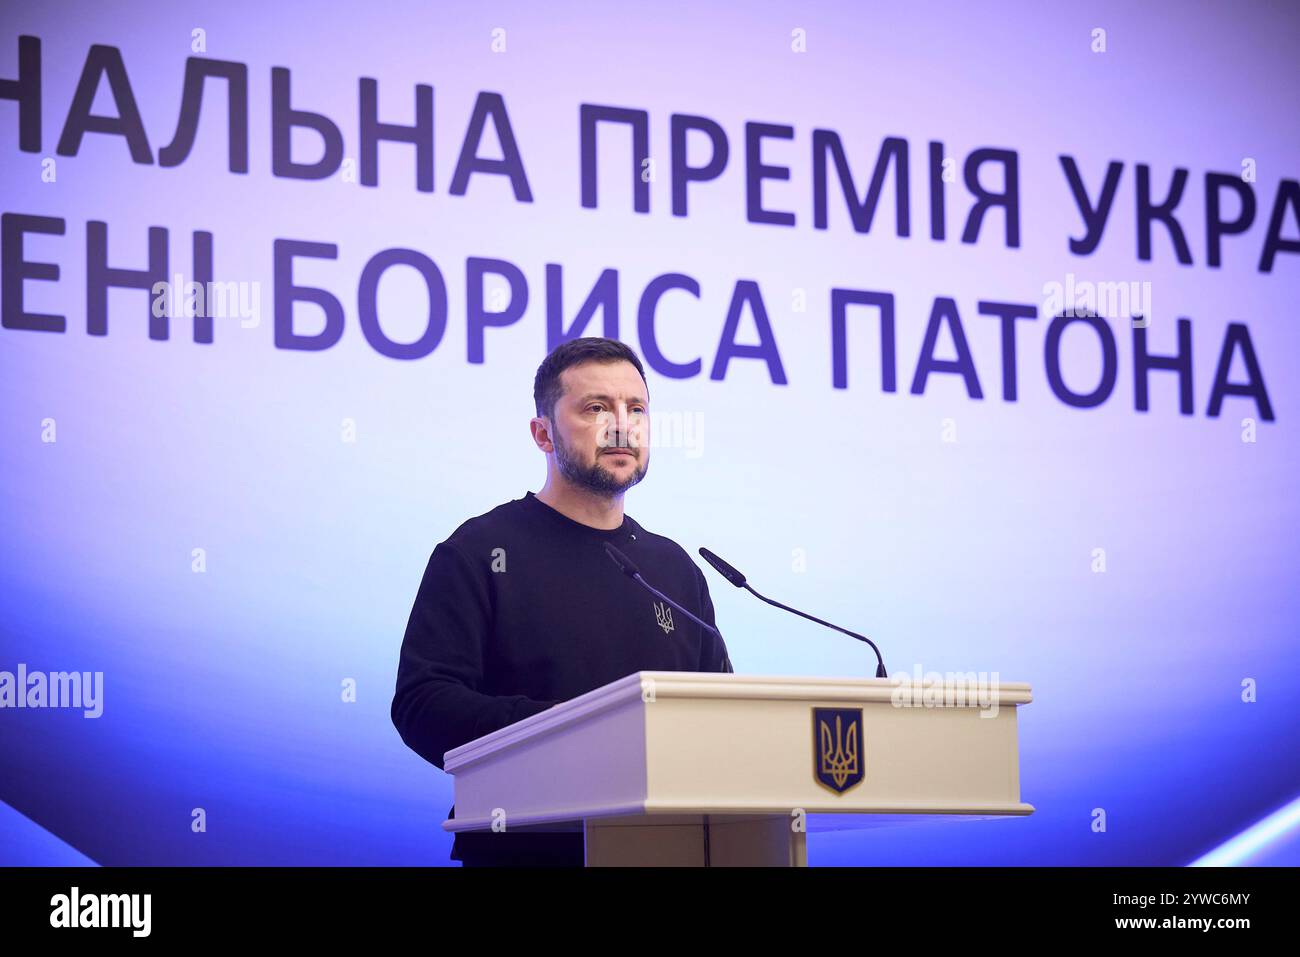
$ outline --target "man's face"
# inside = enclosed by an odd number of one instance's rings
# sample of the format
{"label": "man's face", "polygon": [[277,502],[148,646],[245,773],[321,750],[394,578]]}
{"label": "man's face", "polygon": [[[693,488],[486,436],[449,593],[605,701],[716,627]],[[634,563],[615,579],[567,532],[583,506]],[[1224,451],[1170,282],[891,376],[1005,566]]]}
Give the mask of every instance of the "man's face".
{"label": "man's face", "polygon": [[585,362],[565,369],[559,377],[565,389],[555,405],[551,432],[559,471],[571,484],[602,495],[620,494],[643,479],[649,464],[649,424],[647,390],[642,378],[630,362]]}

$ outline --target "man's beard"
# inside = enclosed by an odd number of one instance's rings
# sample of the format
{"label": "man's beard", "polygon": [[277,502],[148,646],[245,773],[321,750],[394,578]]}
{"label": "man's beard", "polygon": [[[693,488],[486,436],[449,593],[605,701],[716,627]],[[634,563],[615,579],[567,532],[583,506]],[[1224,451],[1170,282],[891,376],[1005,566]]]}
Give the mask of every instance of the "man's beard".
{"label": "man's beard", "polygon": [[645,476],[647,467],[638,458],[636,466],[626,479],[621,479],[601,465],[600,456],[604,452],[604,448],[598,448],[595,460],[592,465],[584,467],[557,433],[554,437],[557,464],[560,472],[566,479],[575,485],[602,496],[610,496],[621,493],[639,482]]}

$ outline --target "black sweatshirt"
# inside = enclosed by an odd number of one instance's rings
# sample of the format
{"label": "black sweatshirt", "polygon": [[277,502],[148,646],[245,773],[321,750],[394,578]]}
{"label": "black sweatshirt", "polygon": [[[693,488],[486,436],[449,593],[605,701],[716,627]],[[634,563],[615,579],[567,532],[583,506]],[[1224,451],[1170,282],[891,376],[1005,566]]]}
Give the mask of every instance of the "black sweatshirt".
{"label": "black sweatshirt", "polygon": [[[724,642],[679,613],[675,614],[617,568],[602,546],[609,541],[636,563],[647,582],[712,625],[714,610],[703,574],[679,544],[647,531],[625,514],[622,527],[603,531],[570,519],[529,493],[461,524],[431,555],[414,602],[403,641],[391,717],[405,744],[441,769],[446,751],[637,671],[733,672]],[[457,834],[452,859],[582,863],[582,833],[505,833]]]}

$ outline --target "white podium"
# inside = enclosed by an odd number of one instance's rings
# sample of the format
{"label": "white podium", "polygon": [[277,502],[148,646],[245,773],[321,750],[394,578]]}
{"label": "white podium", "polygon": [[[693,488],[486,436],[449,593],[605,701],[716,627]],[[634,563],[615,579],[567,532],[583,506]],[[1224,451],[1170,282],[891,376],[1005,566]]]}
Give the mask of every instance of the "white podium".
{"label": "white podium", "polygon": [[1020,800],[1016,708],[1033,700],[1028,684],[1003,682],[990,688],[898,686],[892,679],[764,676],[683,672],[635,673],[445,753],[445,770],[454,776],[455,818],[442,822],[447,831],[583,831],[587,866],[805,866],[807,830],[871,826],[937,818],[972,820],[1030,815],[1034,808]]}

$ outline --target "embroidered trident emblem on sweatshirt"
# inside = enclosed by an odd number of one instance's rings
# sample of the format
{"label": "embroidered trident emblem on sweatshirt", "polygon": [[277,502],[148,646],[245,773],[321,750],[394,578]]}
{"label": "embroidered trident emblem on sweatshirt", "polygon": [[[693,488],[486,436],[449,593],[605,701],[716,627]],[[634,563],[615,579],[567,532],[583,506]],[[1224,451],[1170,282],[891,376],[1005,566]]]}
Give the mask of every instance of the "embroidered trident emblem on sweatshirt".
{"label": "embroidered trident emblem on sweatshirt", "polygon": [[660,602],[656,602],[654,606],[657,624],[663,629],[666,634],[674,630],[674,625],[670,607],[667,606]]}

